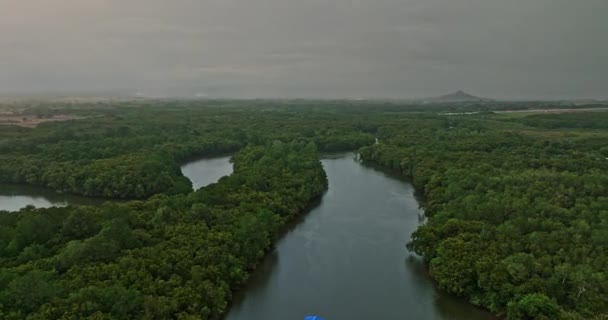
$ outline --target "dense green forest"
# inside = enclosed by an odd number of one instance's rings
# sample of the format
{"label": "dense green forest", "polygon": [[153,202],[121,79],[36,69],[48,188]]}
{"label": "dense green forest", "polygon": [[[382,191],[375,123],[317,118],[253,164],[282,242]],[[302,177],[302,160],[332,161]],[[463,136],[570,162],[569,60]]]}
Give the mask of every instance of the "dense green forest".
{"label": "dense green forest", "polygon": [[135,201],[124,204],[107,203],[101,207],[76,207],[41,209],[27,208],[19,212],[0,214],[0,243],[1,253],[0,292],[1,318],[6,319],[81,319],[87,317],[98,319],[113,318],[119,319],[144,318],[150,319],[187,318],[218,319],[225,311],[233,289],[245,282],[248,273],[268,249],[282,227],[322,194],[326,188],[326,178],[319,161],[315,144],[302,142],[284,143],[278,141],[265,147],[247,147],[234,156],[234,173],[217,183],[193,193],[171,197],[159,194],[144,202]]}
{"label": "dense green forest", "polygon": [[[416,122],[383,127],[379,132],[380,144],[361,149],[363,159],[398,171],[412,178],[416,187],[424,196],[423,205],[428,221],[415,232],[408,248],[421,255],[429,265],[431,274],[441,288],[451,293],[468,298],[472,302],[511,319],[589,319],[608,312],[608,132],[593,130],[608,122],[608,113],[533,115],[518,119],[506,119],[489,115],[420,119]],[[533,131],[518,124],[542,128],[583,128],[583,131]]]}
{"label": "dense green forest", "polygon": [[[415,232],[408,248],[423,257],[439,287],[509,319],[596,319],[608,314],[608,135],[608,112],[548,114],[495,114],[491,110],[508,110],[509,104],[405,106],[390,102],[364,103],[328,101],[169,101],[32,107],[28,112],[50,114],[74,113],[84,119],[44,123],[34,129],[0,125],[0,182],[45,186],[58,191],[97,197],[134,199],[126,203],[107,203],[100,207],[27,208],[17,212],[0,212],[0,319],[132,319],[221,319],[233,294],[270,247],[283,227],[317,200],[328,186],[318,153],[358,150],[364,160],[399,172],[411,178],[420,195],[428,221]],[[191,182],[182,175],[178,165],[194,157],[234,154],[234,174],[193,193]],[[514,109],[534,108],[523,103],[510,105]],[[462,116],[451,112],[486,111]]]}
{"label": "dense green forest", "polygon": [[362,131],[352,119],[342,119],[336,115],[324,114],[308,116],[304,113],[280,112],[275,109],[252,113],[249,108],[214,108],[194,109],[188,105],[175,102],[166,106],[126,107],[122,109],[108,108],[95,109],[89,119],[44,124],[36,129],[0,127],[0,183],[24,183],[48,187],[58,191],[98,197],[140,199],[159,193],[170,194],[183,194],[192,191],[192,185],[179,171],[179,163],[196,156],[210,156],[232,153],[249,144],[262,144],[273,140],[291,141],[295,139],[313,142],[323,151],[337,151],[350,150],[373,143],[374,137],[369,133]]}

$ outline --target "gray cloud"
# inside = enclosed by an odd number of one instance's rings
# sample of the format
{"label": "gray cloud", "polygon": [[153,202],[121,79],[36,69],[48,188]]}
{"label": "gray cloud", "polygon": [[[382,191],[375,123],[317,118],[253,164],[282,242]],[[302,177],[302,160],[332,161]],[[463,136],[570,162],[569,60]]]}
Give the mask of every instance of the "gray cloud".
{"label": "gray cloud", "polygon": [[0,0],[0,93],[23,92],[62,92],[123,90],[157,95],[166,94],[248,97],[424,97],[462,89],[481,95],[502,98],[608,98],[608,41],[604,41],[608,33],[608,3],[604,0],[374,0],[90,0]]}

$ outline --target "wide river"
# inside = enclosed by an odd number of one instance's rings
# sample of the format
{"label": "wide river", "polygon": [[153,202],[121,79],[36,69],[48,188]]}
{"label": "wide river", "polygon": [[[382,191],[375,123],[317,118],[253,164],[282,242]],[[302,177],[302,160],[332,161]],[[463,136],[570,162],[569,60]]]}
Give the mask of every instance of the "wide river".
{"label": "wide river", "polygon": [[438,292],[418,259],[406,251],[405,244],[419,224],[421,211],[411,184],[361,164],[351,154],[322,161],[329,180],[329,189],[318,206],[306,215],[277,243],[276,247],[255,272],[246,288],[237,294],[226,320],[301,320],[307,315],[318,315],[327,320],[427,320],[443,319],[458,320],[477,320],[496,319],[488,313],[478,309],[465,302]]}

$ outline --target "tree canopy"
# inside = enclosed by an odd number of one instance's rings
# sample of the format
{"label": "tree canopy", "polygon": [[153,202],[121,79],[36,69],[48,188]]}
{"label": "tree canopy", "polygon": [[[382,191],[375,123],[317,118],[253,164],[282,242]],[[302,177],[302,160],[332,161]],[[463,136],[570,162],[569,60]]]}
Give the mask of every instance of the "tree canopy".
{"label": "tree canopy", "polygon": [[[221,319],[236,289],[242,285],[286,225],[320,198],[328,186],[318,153],[358,150],[362,159],[408,176],[421,196],[421,203],[428,220],[416,230],[406,247],[424,259],[438,287],[510,319],[600,319],[608,313],[608,131],[608,113],[544,114],[492,113],[496,110],[534,108],[524,103],[487,105],[402,105],[392,102],[278,101],[223,101],[107,102],[93,105],[34,106],[30,112],[79,115],[79,120],[45,123],[34,129],[0,125],[0,182],[38,185],[63,192],[113,199],[132,199],[128,202],[107,201],[104,205],[40,209],[28,207],[18,212],[0,212],[0,319]],[[193,157],[233,154],[234,173],[209,186],[193,192],[191,182],[182,175],[179,165]]]}

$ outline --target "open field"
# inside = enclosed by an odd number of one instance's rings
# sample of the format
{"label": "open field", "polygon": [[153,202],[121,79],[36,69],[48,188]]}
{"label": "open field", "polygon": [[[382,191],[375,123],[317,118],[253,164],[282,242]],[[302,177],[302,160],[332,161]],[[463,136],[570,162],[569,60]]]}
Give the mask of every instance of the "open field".
{"label": "open field", "polygon": [[23,114],[8,112],[0,112],[0,125],[14,125],[24,127],[32,128],[36,127],[42,123],[48,122],[65,121],[71,120],[82,119],[83,117],[76,116],[72,115],[54,115],[46,117],[41,116],[32,114]]}
{"label": "open field", "polygon": [[515,110],[499,111],[495,111],[495,113],[503,117],[508,118],[522,118],[530,115],[539,114],[545,114],[568,113],[593,112],[608,112],[608,107],[604,108],[583,108],[579,109],[575,108],[561,109],[558,108],[554,109],[546,109],[524,110]]}

